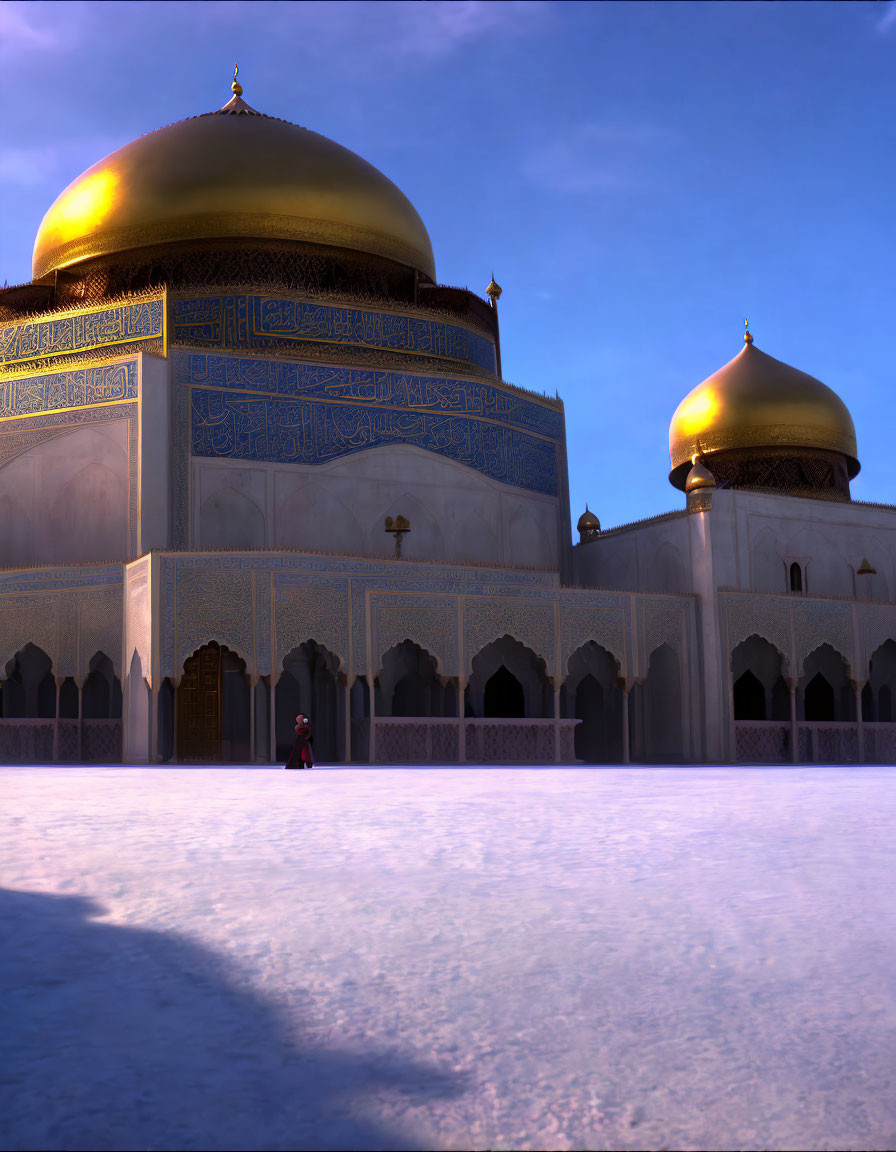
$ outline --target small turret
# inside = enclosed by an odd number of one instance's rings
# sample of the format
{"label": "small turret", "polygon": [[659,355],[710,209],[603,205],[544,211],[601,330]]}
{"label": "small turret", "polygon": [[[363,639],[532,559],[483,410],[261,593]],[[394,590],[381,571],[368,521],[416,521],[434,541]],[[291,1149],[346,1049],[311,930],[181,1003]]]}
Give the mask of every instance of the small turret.
{"label": "small turret", "polygon": [[600,522],[596,515],[590,512],[586,503],[586,510],[580,517],[577,524],[577,529],[581,543],[597,538],[601,532],[601,527]]}

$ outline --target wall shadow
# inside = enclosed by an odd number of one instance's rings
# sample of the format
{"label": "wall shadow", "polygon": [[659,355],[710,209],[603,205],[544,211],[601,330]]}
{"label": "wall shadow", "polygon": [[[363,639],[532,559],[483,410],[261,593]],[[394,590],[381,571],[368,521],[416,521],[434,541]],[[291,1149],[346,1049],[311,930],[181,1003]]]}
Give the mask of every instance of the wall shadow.
{"label": "wall shadow", "polygon": [[302,1044],[271,1003],[227,975],[225,958],[180,936],[95,922],[105,911],[91,899],[0,889],[0,1145],[5,1149],[408,1149],[419,1146],[364,1115],[368,1094],[423,1101],[462,1094],[464,1078],[384,1051],[347,1053]]}

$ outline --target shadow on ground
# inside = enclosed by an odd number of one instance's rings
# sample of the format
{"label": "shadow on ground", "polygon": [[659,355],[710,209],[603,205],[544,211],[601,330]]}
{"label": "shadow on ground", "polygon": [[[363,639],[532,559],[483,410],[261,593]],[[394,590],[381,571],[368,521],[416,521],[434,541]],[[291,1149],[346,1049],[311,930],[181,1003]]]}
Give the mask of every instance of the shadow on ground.
{"label": "shadow on ground", "polygon": [[362,1055],[302,1046],[271,1004],[227,977],[222,957],[179,936],[95,922],[105,911],[89,899],[0,889],[0,1146],[6,1149],[409,1149],[408,1137],[364,1117],[370,1093],[419,1105],[430,1099],[458,1095],[465,1089],[460,1077],[380,1051]]}

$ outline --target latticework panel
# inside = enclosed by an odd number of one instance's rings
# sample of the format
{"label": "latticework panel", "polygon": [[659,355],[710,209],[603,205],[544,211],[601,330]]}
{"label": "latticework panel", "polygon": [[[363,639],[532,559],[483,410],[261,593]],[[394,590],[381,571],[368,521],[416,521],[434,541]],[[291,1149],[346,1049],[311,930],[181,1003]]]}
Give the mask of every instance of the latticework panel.
{"label": "latticework panel", "polygon": [[78,720],[60,720],[58,736],[58,760],[64,762],[74,762],[80,759],[78,724]]}
{"label": "latticework panel", "polygon": [[786,723],[758,722],[753,723],[740,721],[735,725],[736,753],[737,761],[743,763],[783,763],[792,761],[790,725]]}
{"label": "latticework panel", "polygon": [[896,724],[873,723],[864,725],[863,729],[864,743],[864,754],[863,759],[867,762],[877,763],[896,764]]}
{"label": "latticework panel", "polygon": [[44,721],[18,720],[11,719],[0,721],[0,763],[48,763],[52,761],[53,753],[53,740],[55,721],[51,720]]}
{"label": "latticework panel", "polygon": [[855,763],[859,761],[858,740],[858,732],[855,724],[823,723],[800,724],[799,735],[800,762],[817,763]]}
{"label": "latticework panel", "polygon": [[84,761],[95,763],[120,763],[122,759],[123,725],[121,720],[84,720],[83,724],[82,745],[82,757]]}
{"label": "latticework panel", "polygon": [[466,757],[469,762],[540,762],[549,763],[554,761],[554,725],[552,720],[533,720],[495,719],[486,721],[468,722],[466,726]]}

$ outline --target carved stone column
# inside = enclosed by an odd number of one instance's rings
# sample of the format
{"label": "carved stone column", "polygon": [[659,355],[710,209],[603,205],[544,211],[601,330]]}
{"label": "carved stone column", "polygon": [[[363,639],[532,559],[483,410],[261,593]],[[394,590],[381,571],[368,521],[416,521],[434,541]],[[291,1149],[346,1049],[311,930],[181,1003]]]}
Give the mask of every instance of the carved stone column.
{"label": "carved stone column", "polygon": [[791,745],[792,763],[799,763],[799,736],[797,720],[796,699],[796,692],[798,681],[794,678],[788,677],[784,679],[789,691],[791,738]]}
{"label": "carved stone column", "polygon": [[369,718],[369,738],[368,761],[371,765],[376,762],[376,729],[375,722],[376,716],[375,693],[375,679],[372,675],[367,675],[366,680],[369,692],[370,713]]}
{"label": "carved stone column", "polygon": [[467,676],[457,676],[457,706],[458,728],[458,763],[466,762],[465,721],[465,691],[468,681]]}
{"label": "carved stone column", "polygon": [[860,764],[865,762],[864,733],[862,709],[862,692],[867,681],[852,680],[851,683],[854,691],[856,704],[857,726],[857,760]]}
{"label": "carved stone column", "polygon": [[344,703],[344,763],[349,764],[352,758],[351,697],[351,690],[356,677],[350,676],[342,676]]}
{"label": "carved stone column", "polygon": [[159,719],[159,690],[158,683],[155,679],[150,689],[150,729],[149,752],[149,762],[154,763],[159,762],[158,741]]}
{"label": "carved stone column", "polygon": [[60,702],[61,688],[66,677],[54,676],[55,688],[55,721],[53,743],[53,761],[57,762],[59,758],[59,735],[60,713]]}
{"label": "carved stone column", "polygon": [[77,758],[79,762],[83,762],[83,693],[84,677],[76,677],[75,680],[78,696],[78,726],[77,749]]}
{"label": "carved stone column", "polygon": [[631,690],[635,682],[632,678],[619,677],[618,685],[622,692],[622,758],[623,764],[627,765],[631,764],[630,743],[629,699]]}
{"label": "carved stone column", "polygon": [[250,726],[249,753],[249,761],[254,764],[256,760],[256,695],[259,678],[257,674],[250,674],[249,678],[250,688],[250,715],[249,722]]}
{"label": "carved stone column", "polygon": [[554,757],[555,763],[559,763],[561,759],[560,732],[560,698],[562,686],[562,681],[560,677],[556,677],[553,683],[554,695],[553,735],[554,741]]}
{"label": "carved stone column", "polygon": [[272,671],[270,678],[269,721],[269,755],[270,763],[276,763],[277,752],[276,741],[276,685],[280,675]]}
{"label": "carved stone column", "polygon": [[179,688],[182,677],[176,676],[172,678],[173,692],[173,712],[172,735],[172,763],[177,763],[179,752],[178,745],[178,721],[179,709],[178,704]]}

